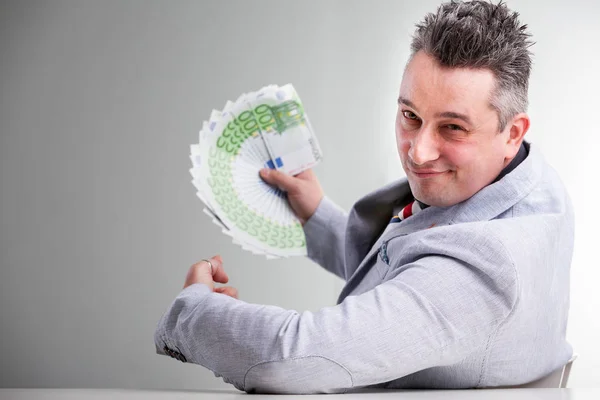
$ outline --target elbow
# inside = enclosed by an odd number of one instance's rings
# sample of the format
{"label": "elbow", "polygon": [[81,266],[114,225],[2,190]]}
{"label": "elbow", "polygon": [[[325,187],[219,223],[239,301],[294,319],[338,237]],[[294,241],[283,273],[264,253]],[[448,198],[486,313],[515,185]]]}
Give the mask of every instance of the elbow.
{"label": "elbow", "polygon": [[255,365],[248,370],[244,378],[244,392],[249,393],[282,394],[326,394],[343,393],[353,386],[352,377],[349,371],[336,362],[320,356],[309,356],[305,357],[266,362]]}

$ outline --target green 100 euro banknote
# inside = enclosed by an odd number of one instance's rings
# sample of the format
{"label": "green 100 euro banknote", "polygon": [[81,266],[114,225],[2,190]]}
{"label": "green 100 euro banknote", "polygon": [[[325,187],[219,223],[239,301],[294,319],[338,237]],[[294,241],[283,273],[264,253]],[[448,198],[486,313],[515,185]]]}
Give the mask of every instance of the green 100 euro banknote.
{"label": "green 100 euro banknote", "polygon": [[224,233],[232,237],[234,242],[253,253],[265,255],[269,258],[306,255],[306,243],[301,225],[288,204],[285,193],[268,185],[259,178],[258,171],[265,167],[279,170],[294,175],[315,165],[322,159],[322,154],[310,122],[298,95],[292,85],[281,86],[271,85],[254,92],[241,95],[235,102],[227,102],[222,111],[213,110],[210,119],[204,122],[199,138],[199,143],[191,146],[191,154],[193,183],[197,190],[197,195],[206,205],[205,211]]}

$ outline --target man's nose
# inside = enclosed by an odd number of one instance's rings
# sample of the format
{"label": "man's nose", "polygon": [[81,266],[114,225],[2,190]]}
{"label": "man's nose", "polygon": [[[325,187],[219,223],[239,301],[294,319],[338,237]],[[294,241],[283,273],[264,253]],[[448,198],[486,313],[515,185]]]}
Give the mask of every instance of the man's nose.
{"label": "man's nose", "polygon": [[408,154],[412,162],[416,165],[422,165],[428,162],[437,160],[440,156],[438,139],[435,131],[431,128],[423,126],[413,139]]}

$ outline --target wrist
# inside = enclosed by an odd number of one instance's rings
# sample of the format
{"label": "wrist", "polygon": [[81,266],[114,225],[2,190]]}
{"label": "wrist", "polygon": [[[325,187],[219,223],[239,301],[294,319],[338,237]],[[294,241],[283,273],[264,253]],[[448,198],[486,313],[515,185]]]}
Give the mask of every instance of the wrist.
{"label": "wrist", "polygon": [[320,196],[315,198],[315,200],[307,213],[303,216],[302,221],[302,226],[304,226],[318,210],[319,206],[323,200],[324,196],[324,193],[321,193]]}

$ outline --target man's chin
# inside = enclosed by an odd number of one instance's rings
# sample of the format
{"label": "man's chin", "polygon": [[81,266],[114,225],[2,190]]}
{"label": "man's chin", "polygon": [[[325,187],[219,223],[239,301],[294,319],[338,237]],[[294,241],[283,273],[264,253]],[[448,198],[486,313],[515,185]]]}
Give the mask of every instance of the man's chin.
{"label": "man's chin", "polygon": [[447,199],[443,195],[440,191],[430,190],[421,190],[418,188],[413,189],[413,185],[410,185],[412,193],[415,199],[421,202],[430,206],[441,207],[446,207],[451,205]]}
{"label": "man's chin", "polygon": [[450,207],[455,205],[461,202],[454,199],[445,197],[440,195],[440,194],[428,196],[426,195],[422,195],[416,194],[418,195],[414,195],[415,199],[416,199],[425,204],[429,206],[438,207]]}
{"label": "man's chin", "polygon": [[409,179],[409,185],[414,198],[425,204],[432,205],[433,202],[436,202],[438,196],[434,196],[432,192],[435,192],[432,190],[426,190],[420,185],[416,184]]}

